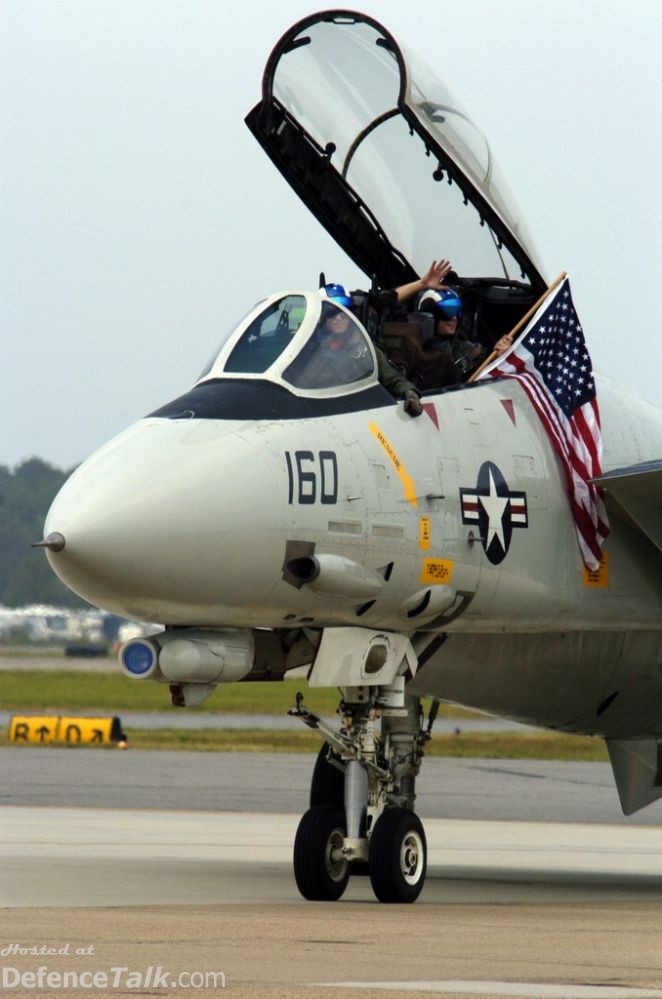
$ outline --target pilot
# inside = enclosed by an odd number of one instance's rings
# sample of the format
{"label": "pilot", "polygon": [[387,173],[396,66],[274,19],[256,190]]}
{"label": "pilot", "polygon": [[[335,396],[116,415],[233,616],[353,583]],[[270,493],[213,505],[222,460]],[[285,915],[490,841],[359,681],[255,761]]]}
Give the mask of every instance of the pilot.
{"label": "pilot", "polygon": [[[450,363],[445,367],[446,375],[442,386],[448,384],[455,384],[466,381],[487,356],[487,348],[483,345],[469,340],[462,335],[458,328],[462,309],[462,301],[457,291],[449,286],[444,286],[439,291],[427,290],[418,299],[418,311],[430,313],[435,319],[434,334],[423,344],[426,350],[445,354]],[[512,339],[509,334],[500,338],[493,348],[494,354],[498,356],[505,352],[512,344]]]}
{"label": "pilot", "polygon": [[[419,395],[415,387],[388,359],[382,349],[373,343],[378,365],[378,380],[396,399],[403,399],[405,412],[412,417],[420,416],[423,410]],[[350,345],[353,338],[363,343],[363,338],[357,328],[353,326],[350,332],[351,320],[345,312],[338,310],[327,315],[322,330],[322,335],[327,337],[328,346],[333,349],[336,342],[339,346],[345,337],[350,336]],[[327,298],[349,309],[352,309],[352,297],[342,285],[334,284],[326,284],[324,288]]]}

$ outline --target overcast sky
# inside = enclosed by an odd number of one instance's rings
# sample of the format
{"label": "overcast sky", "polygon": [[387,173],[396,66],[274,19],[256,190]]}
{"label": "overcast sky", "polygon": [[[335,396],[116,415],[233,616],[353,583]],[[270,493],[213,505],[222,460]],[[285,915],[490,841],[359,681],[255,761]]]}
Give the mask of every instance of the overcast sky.
{"label": "overcast sky", "polygon": [[[259,98],[263,66],[276,39],[296,20],[324,6],[292,0],[241,0],[0,0],[0,43],[2,164],[0,209],[2,333],[0,463],[13,465],[33,454],[64,468],[77,463],[125,426],[189,388],[226,329],[261,296],[288,288],[315,287],[319,272],[356,288],[366,282],[299,203],[244,126],[243,117]],[[453,5],[425,0],[364,2],[355,7],[372,15],[437,69],[487,136],[528,222],[550,278],[568,270],[595,367],[660,405],[662,353],[662,209],[659,188],[662,157],[662,0],[467,0]]]}

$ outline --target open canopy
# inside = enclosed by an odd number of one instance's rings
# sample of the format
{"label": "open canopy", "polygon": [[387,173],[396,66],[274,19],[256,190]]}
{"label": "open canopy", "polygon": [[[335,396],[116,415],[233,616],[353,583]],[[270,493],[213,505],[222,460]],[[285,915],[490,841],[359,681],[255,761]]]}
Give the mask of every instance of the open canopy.
{"label": "open canopy", "polygon": [[295,24],[277,43],[264,70],[262,101],[246,116],[247,125],[299,196],[357,265],[382,286],[398,286],[425,271],[431,259],[447,257],[460,275],[525,283],[538,295],[546,285],[536,253],[516,205],[494,161],[488,143],[444,84],[373,19],[352,11],[332,10],[317,13]]}

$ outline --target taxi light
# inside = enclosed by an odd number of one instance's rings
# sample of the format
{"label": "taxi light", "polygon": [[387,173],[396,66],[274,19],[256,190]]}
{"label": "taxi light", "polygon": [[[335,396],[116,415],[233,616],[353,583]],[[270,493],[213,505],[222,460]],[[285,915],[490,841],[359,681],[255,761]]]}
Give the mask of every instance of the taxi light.
{"label": "taxi light", "polygon": [[132,639],[121,647],[118,658],[124,674],[134,679],[143,679],[152,676],[157,667],[158,657],[158,651],[155,645],[146,639]]}
{"label": "taxi light", "polygon": [[[147,638],[135,638],[125,643],[119,650],[118,660],[124,674],[133,679],[141,680],[150,678],[160,682],[178,685],[231,683],[242,679],[251,671],[255,661],[255,642],[251,631],[246,629],[205,629],[173,628]],[[193,694],[188,694],[186,703],[194,703]]]}

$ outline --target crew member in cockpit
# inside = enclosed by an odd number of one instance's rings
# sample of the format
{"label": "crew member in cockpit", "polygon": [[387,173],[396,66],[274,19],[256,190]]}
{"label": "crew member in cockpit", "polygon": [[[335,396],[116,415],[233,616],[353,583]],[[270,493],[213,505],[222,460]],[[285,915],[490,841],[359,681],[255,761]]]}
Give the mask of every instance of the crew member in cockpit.
{"label": "crew member in cockpit", "polygon": [[[359,355],[362,348],[367,349],[363,336],[353,324],[347,313],[339,309],[332,311],[327,309],[317,335],[325,344],[326,350],[338,352],[338,359],[342,356],[351,357],[353,348]],[[396,399],[403,399],[405,412],[412,417],[420,416],[423,411],[418,392],[413,384],[390,362],[381,348],[373,344],[377,360],[379,381]],[[327,284],[324,289],[329,300],[348,308],[352,308],[352,297],[343,286],[335,284]]]}
{"label": "crew member in cockpit", "polygon": [[[427,290],[418,300],[418,311],[430,313],[435,319],[434,333],[423,345],[425,350],[444,354],[450,362],[445,369],[446,374],[445,379],[438,387],[466,381],[487,357],[487,348],[483,345],[469,340],[462,336],[458,328],[462,309],[462,302],[457,290],[445,285],[440,291]],[[503,354],[512,344],[512,338],[509,334],[501,337],[492,348],[496,356]]]}
{"label": "crew member in cockpit", "polygon": [[[377,328],[370,330],[370,323],[368,315],[362,317],[371,335],[378,362],[378,377],[380,382],[394,397],[404,399],[404,410],[412,417],[421,415],[423,411],[418,390],[402,371],[393,365],[383,350],[374,341]],[[379,311],[396,308],[423,291],[443,288],[445,279],[452,272],[452,266],[448,260],[433,260],[425,274],[419,278],[389,291],[383,291],[376,293],[379,303]],[[328,298],[350,309],[354,308],[353,296],[342,285],[334,284],[325,284],[324,289]],[[349,326],[343,322],[342,316],[347,318],[344,313],[339,312],[336,319],[331,318],[324,321],[322,336],[326,328],[330,337],[329,346],[334,344],[334,324],[338,330],[341,325]],[[365,298],[365,293],[355,293],[361,296]]]}

